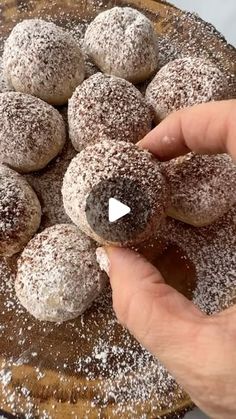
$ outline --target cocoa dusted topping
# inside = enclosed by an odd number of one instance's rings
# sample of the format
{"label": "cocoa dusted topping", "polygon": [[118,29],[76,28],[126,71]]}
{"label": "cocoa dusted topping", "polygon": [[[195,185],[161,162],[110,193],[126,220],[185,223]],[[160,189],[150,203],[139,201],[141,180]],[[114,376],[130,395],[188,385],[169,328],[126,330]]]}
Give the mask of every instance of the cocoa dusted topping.
{"label": "cocoa dusted topping", "polygon": [[20,175],[7,167],[3,165],[0,165],[0,256],[11,256],[16,253],[19,252],[30,239],[39,227],[41,218],[41,207],[36,194],[24,178]]}
{"label": "cocoa dusted topping", "polygon": [[72,94],[77,85],[83,81],[85,73],[83,56],[80,47],[69,33],[53,23],[38,19],[29,19],[19,23],[14,27],[5,44],[3,56],[3,63],[4,73],[8,83],[16,90],[36,96],[49,103],[57,105],[61,105],[65,103]]}
{"label": "cocoa dusted topping", "polygon": [[18,270],[15,285],[16,293],[22,305],[36,318],[44,321],[61,322],[72,319],[80,315],[89,307],[105,286],[106,280],[106,275],[101,272],[97,263],[95,254],[96,244],[83,234],[76,226],[64,224],[58,224],[45,230],[33,238],[25,248],[18,262]]}
{"label": "cocoa dusted topping", "polygon": [[223,154],[213,156],[203,155],[205,156],[189,153],[188,155],[174,159],[169,162],[161,164],[170,187],[170,204],[167,212],[171,216],[185,222],[199,227],[213,223],[225,213],[229,211],[236,202],[236,165],[228,155]]}
{"label": "cocoa dusted topping", "polygon": [[41,169],[47,165],[62,149],[65,142],[66,134],[64,121],[58,111],[48,104],[39,99],[32,96],[18,92],[8,92],[0,94],[0,162],[8,165],[18,171],[24,173]]}
{"label": "cocoa dusted topping", "polygon": [[135,143],[140,140],[151,130],[152,124],[152,113],[143,96],[132,84],[125,80],[117,77],[104,75],[99,72],[85,81],[77,88],[69,102],[68,112],[69,130],[69,135],[76,150],[80,151],[89,144],[93,143],[105,138],[115,141],[129,141]]}
{"label": "cocoa dusted topping", "polygon": [[155,71],[158,65],[157,36],[153,27],[152,23],[148,18],[138,11],[129,7],[115,7],[101,13],[91,22],[86,31],[84,40],[85,50],[99,68],[105,73],[123,78],[135,83],[143,81],[149,78]]}
{"label": "cocoa dusted topping", "polygon": [[163,119],[172,112],[186,107],[210,101],[228,99],[233,97],[232,87],[230,83],[230,76],[215,65],[208,61],[200,58],[191,57],[173,60],[161,68],[149,85],[146,90],[146,97],[147,101],[154,110],[156,123]]}
{"label": "cocoa dusted topping", "polygon": [[[71,162],[64,177],[62,192],[64,205],[66,212],[75,224],[79,226],[83,231],[101,243],[108,242],[125,245],[131,245],[144,241],[156,232],[163,220],[168,198],[168,192],[165,180],[161,172],[159,162],[148,152],[140,149],[131,143],[104,140],[81,151]],[[107,204],[110,197],[116,197],[132,209],[129,219],[121,219],[115,228],[107,223]],[[91,227],[91,222],[96,224],[96,217],[98,217],[97,226]]]}

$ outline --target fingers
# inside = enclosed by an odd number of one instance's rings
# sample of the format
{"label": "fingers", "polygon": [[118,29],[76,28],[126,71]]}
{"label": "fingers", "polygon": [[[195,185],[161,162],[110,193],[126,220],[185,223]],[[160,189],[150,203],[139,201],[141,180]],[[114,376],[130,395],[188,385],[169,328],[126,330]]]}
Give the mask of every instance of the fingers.
{"label": "fingers", "polygon": [[113,301],[114,309],[119,320],[146,348],[160,359],[166,366],[180,381],[184,382],[184,376],[186,376],[186,370],[192,371],[194,367],[197,341],[200,329],[205,320],[205,316],[188,300],[171,287],[165,284],[161,274],[148,262],[142,257],[135,252],[126,249],[110,247],[106,249],[110,264],[109,273],[113,294]]}
{"label": "fingers", "polygon": [[[235,413],[235,376],[232,372],[236,362],[235,347],[235,327],[231,327],[235,317],[229,322],[227,317],[221,319],[217,316],[209,317],[203,314],[186,298],[164,283],[162,276],[152,265],[141,256],[127,249],[107,247],[105,251],[100,247],[97,254],[100,265],[109,274],[113,293],[114,308],[118,318],[123,325],[127,327],[140,342],[144,346],[160,360],[183,387],[191,397],[191,399],[211,417],[222,417],[233,418],[231,410]],[[226,402],[222,405],[221,394],[227,395]]]}
{"label": "fingers", "polygon": [[178,111],[171,114],[164,120],[142,140],[138,143],[141,147],[149,150],[163,160],[167,160],[188,153],[186,152],[193,151],[202,154],[222,153],[227,151],[236,161],[236,100],[227,100],[229,101],[212,102],[195,106]]}

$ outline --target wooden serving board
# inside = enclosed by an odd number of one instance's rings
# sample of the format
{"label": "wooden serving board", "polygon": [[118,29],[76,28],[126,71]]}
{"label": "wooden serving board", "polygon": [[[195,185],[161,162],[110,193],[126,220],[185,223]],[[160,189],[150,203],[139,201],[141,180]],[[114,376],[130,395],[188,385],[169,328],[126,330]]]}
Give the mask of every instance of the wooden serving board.
{"label": "wooden serving board", "polygon": [[[37,322],[22,309],[15,300],[14,289],[15,260],[1,260],[0,261],[0,287],[0,408],[19,416],[26,414],[28,418],[137,418],[176,417],[191,406],[191,400],[172,379],[165,380],[165,370],[155,367],[155,362],[116,321],[112,308],[109,288],[102,302],[97,303],[81,317],[73,321],[58,325]],[[160,47],[162,64],[175,57],[192,54],[208,57],[232,73],[236,74],[236,53],[234,48],[226,44],[225,40],[210,26],[198,19],[180,11],[173,6],[162,1],[142,0],[85,1],[67,0],[50,1],[42,0],[5,0],[0,3],[1,18],[0,31],[3,40],[15,24],[23,19],[35,17],[52,18],[55,22],[70,29],[91,20],[99,12],[115,5],[129,5],[138,8],[151,18],[160,37]],[[162,272],[168,282],[190,299],[196,282],[194,265],[175,247],[171,246],[160,255],[163,248],[159,241],[154,241],[143,246],[143,252]],[[42,184],[47,188],[58,188],[58,199],[51,203],[52,207],[61,205],[60,194],[60,187],[63,174],[73,154],[68,143],[61,157],[39,173],[28,177],[40,198],[43,208],[48,205],[48,195],[44,195]],[[55,216],[45,211],[41,228],[55,224]],[[147,377],[151,382],[151,390],[147,397],[144,393],[144,382]],[[60,214],[56,222],[67,222],[66,215]],[[140,381],[140,398],[138,398],[138,378]]]}

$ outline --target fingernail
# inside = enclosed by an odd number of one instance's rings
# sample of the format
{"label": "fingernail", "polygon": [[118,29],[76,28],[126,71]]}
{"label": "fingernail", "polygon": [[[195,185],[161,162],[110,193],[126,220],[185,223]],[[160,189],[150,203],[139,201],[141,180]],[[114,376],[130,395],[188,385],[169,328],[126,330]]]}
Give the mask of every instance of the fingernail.
{"label": "fingernail", "polygon": [[96,249],[96,258],[101,270],[105,271],[109,277],[110,266],[110,262],[106,251],[105,248],[101,247],[100,247]]}
{"label": "fingernail", "polygon": [[138,147],[139,147],[143,148],[142,143],[143,143],[143,139],[141,140],[140,140],[136,143],[134,144]]}

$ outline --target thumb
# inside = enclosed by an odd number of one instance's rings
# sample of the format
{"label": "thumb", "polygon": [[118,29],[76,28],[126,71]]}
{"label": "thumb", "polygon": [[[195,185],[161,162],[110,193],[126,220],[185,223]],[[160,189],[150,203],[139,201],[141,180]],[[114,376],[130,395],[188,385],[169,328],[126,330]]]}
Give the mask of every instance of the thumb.
{"label": "thumb", "polygon": [[202,313],[186,298],[164,282],[163,278],[158,270],[139,254],[130,250],[116,247],[97,248],[97,255],[100,266],[105,267],[110,278],[113,294],[113,306],[118,319],[137,339],[140,343],[161,360],[168,369],[184,384],[186,374],[196,368],[196,348],[205,320],[207,316]]}

